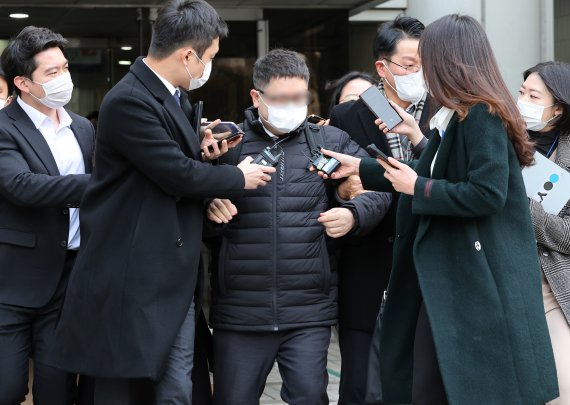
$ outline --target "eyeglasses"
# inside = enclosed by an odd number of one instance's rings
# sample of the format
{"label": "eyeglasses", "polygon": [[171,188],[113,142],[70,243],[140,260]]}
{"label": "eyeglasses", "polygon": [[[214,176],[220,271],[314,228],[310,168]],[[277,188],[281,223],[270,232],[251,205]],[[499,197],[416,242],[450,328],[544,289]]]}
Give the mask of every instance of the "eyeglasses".
{"label": "eyeglasses", "polygon": [[414,73],[418,72],[421,68],[421,66],[411,65],[402,65],[391,60],[387,58],[382,58],[385,60],[402,68],[408,73]]}
{"label": "eyeglasses", "polygon": [[262,99],[263,102],[267,101],[272,105],[285,105],[291,103],[295,105],[309,105],[311,101],[311,92],[304,92],[292,95],[271,95],[267,94],[262,90],[255,89],[257,92],[264,95]]}

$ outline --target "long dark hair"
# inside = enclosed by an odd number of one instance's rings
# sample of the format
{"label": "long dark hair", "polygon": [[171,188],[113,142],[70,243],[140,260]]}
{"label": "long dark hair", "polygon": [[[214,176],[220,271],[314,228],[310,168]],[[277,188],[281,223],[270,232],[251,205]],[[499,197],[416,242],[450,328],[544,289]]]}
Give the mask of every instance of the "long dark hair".
{"label": "long dark hair", "polygon": [[509,138],[514,145],[520,164],[526,166],[533,162],[533,147],[527,136],[526,127],[514,100],[509,91],[501,75],[489,42],[482,26],[472,17],[454,14],[442,17],[426,27],[420,39],[420,53],[424,74],[431,96],[441,105],[454,109],[462,121],[467,115],[469,110],[474,104],[486,104],[490,113],[495,114],[502,120]]}
{"label": "long dark hair", "polygon": [[351,81],[357,79],[361,79],[369,82],[373,85],[378,85],[379,81],[375,79],[369,74],[365,72],[353,71],[346,74],[338,79],[326,83],[325,88],[326,91],[330,91],[332,90],[330,103],[329,108],[329,115],[332,110],[340,101],[340,96],[345,86]]}
{"label": "long dark hair", "polygon": [[522,73],[525,81],[531,73],[537,73],[554,99],[555,103],[561,106],[563,111],[561,115],[558,119],[554,120],[552,124],[556,130],[566,133],[570,132],[570,64],[551,61],[538,64]]}

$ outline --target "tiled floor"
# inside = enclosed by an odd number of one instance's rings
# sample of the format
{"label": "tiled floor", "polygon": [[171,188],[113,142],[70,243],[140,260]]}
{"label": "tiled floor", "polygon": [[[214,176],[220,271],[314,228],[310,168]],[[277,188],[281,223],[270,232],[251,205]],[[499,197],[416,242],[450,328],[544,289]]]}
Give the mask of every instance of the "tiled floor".
{"label": "tiled floor", "polygon": [[[329,349],[327,370],[329,375],[329,381],[328,392],[330,404],[337,404],[341,361],[337,338],[335,333],[333,333]],[[266,405],[287,404],[281,400],[280,395],[281,381],[279,373],[276,366],[275,366],[269,375],[264,393],[261,399],[261,404]],[[32,405],[31,395],[28,396],[27,400],[22,405]]]}

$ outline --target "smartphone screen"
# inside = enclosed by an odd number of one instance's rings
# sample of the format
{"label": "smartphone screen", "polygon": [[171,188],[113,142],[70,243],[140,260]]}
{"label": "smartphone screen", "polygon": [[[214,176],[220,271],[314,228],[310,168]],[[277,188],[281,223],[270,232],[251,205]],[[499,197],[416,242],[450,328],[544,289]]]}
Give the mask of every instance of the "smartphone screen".
{"label": "smartphone screen", "polygon": [[[220,140],[224,139],[227,137],[237,134],[243,134],[243,130],[241,130],[239,126],[235,123],[230,121],[222,121],[216,126],[211,129],[213,135],[215,139]],[[204,126],[208,126],[212,123],[208,121],[201,124]]]}
{"label": "smartphone screen", "polygon": [[386,98],[376,86],[372,86],[360,95],[360,97],[363,101],[374,114],[376,117],[381,119],[386,125],[389,130],[390,130],[401,122],[402,122],[402,119],[396,111],[390,104]]}

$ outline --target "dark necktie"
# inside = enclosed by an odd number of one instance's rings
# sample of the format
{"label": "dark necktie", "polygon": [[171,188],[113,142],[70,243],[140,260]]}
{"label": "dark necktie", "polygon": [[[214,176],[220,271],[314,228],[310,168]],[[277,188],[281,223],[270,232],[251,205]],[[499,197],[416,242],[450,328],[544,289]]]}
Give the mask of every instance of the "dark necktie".
{"label": "dark necktie", "polygon": [[175,100],[175,101],[180,108],[181,105],[180,96],[180,92],[177,88],[174,93],[173,96]]}

